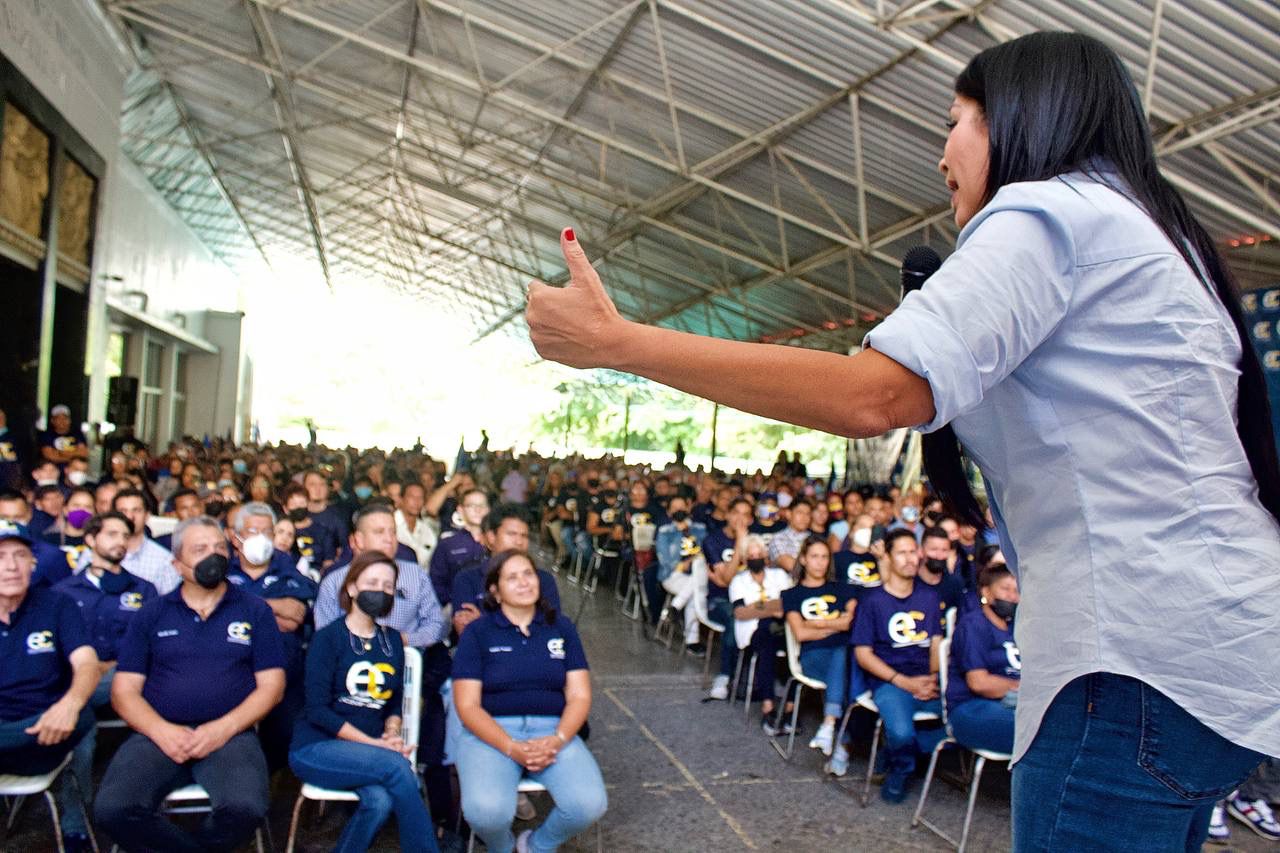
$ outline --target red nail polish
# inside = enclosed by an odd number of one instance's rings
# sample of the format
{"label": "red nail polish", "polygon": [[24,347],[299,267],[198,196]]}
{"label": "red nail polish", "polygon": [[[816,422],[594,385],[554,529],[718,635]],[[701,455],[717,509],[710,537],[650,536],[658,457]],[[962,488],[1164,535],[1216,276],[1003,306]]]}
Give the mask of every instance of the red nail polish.
{"label": "red nail polish", "polygon": [[574,232],[572,228],[566,228],[564,232],[565,236],[569,242],[575,242],[576,238]]}

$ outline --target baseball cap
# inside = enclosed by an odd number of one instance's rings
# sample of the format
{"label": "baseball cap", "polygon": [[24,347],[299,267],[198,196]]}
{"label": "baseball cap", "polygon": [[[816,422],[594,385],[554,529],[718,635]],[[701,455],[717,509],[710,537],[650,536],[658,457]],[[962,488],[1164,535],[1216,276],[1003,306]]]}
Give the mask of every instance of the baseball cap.
{"label": "baseball cap", "polygon": [[64,415],[69,417],[71,413],[69,406],[62,404],[58,404],[53,407],[50,414],[53,416]]}
{"label": "baseball cap", "polygon": [[0,542],[15,539],[24,543],[29,547],[33,545],[33,540],[26,526],[22,524],[4,519],[0,519]]}

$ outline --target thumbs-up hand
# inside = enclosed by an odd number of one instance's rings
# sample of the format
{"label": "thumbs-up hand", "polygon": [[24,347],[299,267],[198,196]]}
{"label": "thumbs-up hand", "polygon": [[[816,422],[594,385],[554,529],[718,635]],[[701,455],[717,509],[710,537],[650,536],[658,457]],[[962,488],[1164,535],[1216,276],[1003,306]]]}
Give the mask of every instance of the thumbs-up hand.
{"label": "thumbs-up hand", "polygon": [[601,280],[577,241],[572,229],[565,229],[561,235],[561,245],[570,276],[568,284],[562,288],[552,287],[536,280],[530,284],[527,298],[526,319],[535,348],[541,357],[577,368],[610,366],[609,349],[620,342],[621,333],[626,324],[603,287]]}

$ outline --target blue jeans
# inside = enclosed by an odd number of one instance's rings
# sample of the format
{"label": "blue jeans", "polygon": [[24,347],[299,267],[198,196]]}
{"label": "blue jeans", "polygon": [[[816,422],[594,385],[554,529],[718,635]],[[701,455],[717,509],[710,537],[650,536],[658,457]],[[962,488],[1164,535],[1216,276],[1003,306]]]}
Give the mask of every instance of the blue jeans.
{"label": "blue jeans", "polygon": [[917,730],[913,718],[914,713],[921,711],[941,714],[941,702],[937,699],[926,701],[918,700],[910,693],[891,684],[882,683],[873,690],[873,698],[882,719],[886,746],[886,769],[891,773],[907,774],[914,771],[917,753],[929,754],[946,733],[942,728]]}
{"label": "blue jeans", "polygon": [[799,656],[802,669],[806,676],[823,681],[826,685],[824,697],[824,715],[839,718],[843,710],[843,701],[847,668],[847,654],[848,646],[830,647],[821,647],[810,645],[802,645]]}
{"label": "blue jeans", "polygon": [[1238,786],[1264,758],[1260,753],[1238,746],[1209,729],[1167,697],[1137,679],[1108,673],[1096,673],[1075,679],[1060,690],[1046,712],[1032,744],[1013,768],[1012,791],[1014,851],[1199,851],[1206,838],[1214,803]]}
{"label": "blue jeans", "polygon": [[381,747],[335,739],[309,744],[291,752],[289,756],[290,767],[302,781],[325,788],[354,791],[360,796],[359,806],[347,823],[334,849],[340,853],[359,853],[368,849],[389,815],[394,811],[399,831],[399,849],[416,853],[437,853],[434,825],[419,790],[416,774],[406,758]]}
{"label": "blue jeans", "polygon": [[725,631],[721,636],[721,649],[719,674],[728,678],[732,677],[736,662],[737,648],[733,633],[734,623],[733,609],[728,597],[707,598],[709,620],[725,627]]}
{"label": "blue jeans", "polygon": [[39,744],[36,737],[24,732],[38,721],[40,714],[14,721],[0,721],[0,773],[11,773],[21,775],[40,775],[55,769],[67,755],[94,725],[94,718],[91,710],[87,705],[81,712],[74,730],[66,740],[56,744],[45,746]]}
{"label": "blue jeans", "polygon": [[[91,809],[92,781],[92,766],[96,745],[96,714],[94,720],[73,750],[73,757],[68,769],[59,779],[57,797],[61,812],[60,821],[63,833],[87,834],[86,820],[87,812]],[[115,671],[114,667],[102,676],[86,707],[92,712],[109,705],[111,686]]]}
{"label": "blue jeans", "polygon": [[961,746],[1004,753],[1012,753],[1014,740],[1014,710],[1005,706],[998,700],[983,698],[972,698],[957,705],[949,710],[948,720],[955,738]]}
{"label": "blue jeans", "polygon": [[[510,828],[515,814],[518,782],[525,775],[545,786],[555,805],[543,823],[530,837],[529,849],[535,853],[549,853],[600,819],[607,809],[607,794],[598,766],[586,745],[576,736],[560,750],[553,764],[537,773],[527,773],[523,767],[486,743],[464,728],[458,740],[457,769],[461,790],[463,815],[491,853],[512,853],[515,841]],[[494,719],[513,738],[520,741],[553,735],[560,718],[553,716],[505,716]]]}
{"label": "blue jeans", "polygon": [[[249,729],[234,736],[220,748],[204,758],[176,764],[155,743],[142,734],[133,734],[116,752],[99,787],[94,808],[95,821],[126,851],[204,852],[233,850],[252,836],[268,811],[268,779],[265,759],[256,733]],[[207,791],[213,810],[193,832],[180,828],[158,811],[169,792],[195,782]]]}

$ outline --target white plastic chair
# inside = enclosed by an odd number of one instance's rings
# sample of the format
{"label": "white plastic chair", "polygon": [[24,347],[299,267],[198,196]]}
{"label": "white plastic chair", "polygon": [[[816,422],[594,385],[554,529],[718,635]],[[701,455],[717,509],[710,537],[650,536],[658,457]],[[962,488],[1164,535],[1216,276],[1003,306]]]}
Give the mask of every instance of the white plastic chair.
{"label": "white plastic chair", "polygon": [[708,629],[704,659],[704,679],[708,676],[712,657],[713,641],[718,638],[723,642],[726,626],[720,624],[710,620],[706,595],[700,596],[694,596],[691,601],[691,605],[695,607],[695,614],[700,624]]}
{"label": "white plastic chair", "polygon": [[[62,853],[64,846],[56,800],[51,788],[53,783],[68,765],[73,755],[69,752],[58,766],[48,773],[31,776],[24,776],[13,774],[0,774],[0,796],[14,799],[9,808],[0,842],[4,841],[16,820],[19,809],[26,797],[40,795],[44,797],[50,810],[54,831],[54,837],[57,850]],[[96,852],[98,848],[87,813],[86,822],[92,848]],[[82,794],[81,802],[82,808],[84,803]],[[74,774],[71,780],[75,783]],[[1,842],[0,849],[4,849]]]}
{"label": "white plastic chair", "polygon": [[[867,690],[856,697],[846,710],[834,740],[835,745],[842,743],[845,730],[854,710],[860,707],[869,711],[877,716],[863,790],[859,803],[865,808],[869,801],[871,783],[874,771],[883,725],[878,708],[873,700],[871,691]],[[917,723],[940,720],[939,714],[927,711],[915,711],[913,715],[913,722]]]}
{"label": "white plastic chair", "polygon": [[784,623],[787,659],[790,676],[783,691],[782,702],[778,704],[777,720],[780,724],[785,711],[786,700],[794,683],[796,687],[791,722],[791,727],[785,751],[780,747],[776,738],[770,738],[769,743],[788,762],[793,754],[794,742],[802,691],[805,686],[818,691],[826,691],[826,682],[804,675],[800,660],[800,643],[795,637],[790,625]]}
{"label": "white plastic chair", "polygon": [[[421,653],[416,648],[406,647],[403,684],[402,731],[407,745],[413,748],[408,760],[411,766],[415,768],[421,715],[421,698],[422,660]],[[304,783],[294,804],[287,844],[286,853],[293,853],[301,807],[304,800],[324,802],[359,802],[359,795],[353,791],[330,789]]]}
{"label": "white plastic chair", "polygon": [[[526,795],[533,794],[547,793],[546,787],[541,783],[526,777],[521,779],[517,785],[517,793]],[[597,853],[602,853],[602,829],[598,821],[595,825],[596,835],[596,847]],[[469,853],[473,853],[476,842],[476,833],[471,832],[467,849]]]}
{"label": "white plastic chair", "polygon": [[949,640],[952,637],[955,627],[957,619],[957,607],[952,607],[947,609],[944,615],[944,637]]}
{"label": "white plastic chair", "polygon": [[[1013,755],[989,750],[971,748],[959,743],[954,737],[947,717],[945,697],[949,675],[949,658],[951,639],[949,635],[940,643],[939,650],[941,689],[943,700],[943,719],[948,735],[933,750],[919,801],[911,822],[912,827],[922,825],[962,853],[966,846],[980,780],[986,761],[1010,762]],[[939,828],[923,818],[922,814],[930,788],[939,755],[943,748],[953,744],[974,753],[976,759],[971,776],[966,811],[961,836],[958,842],[946,834]]]}

